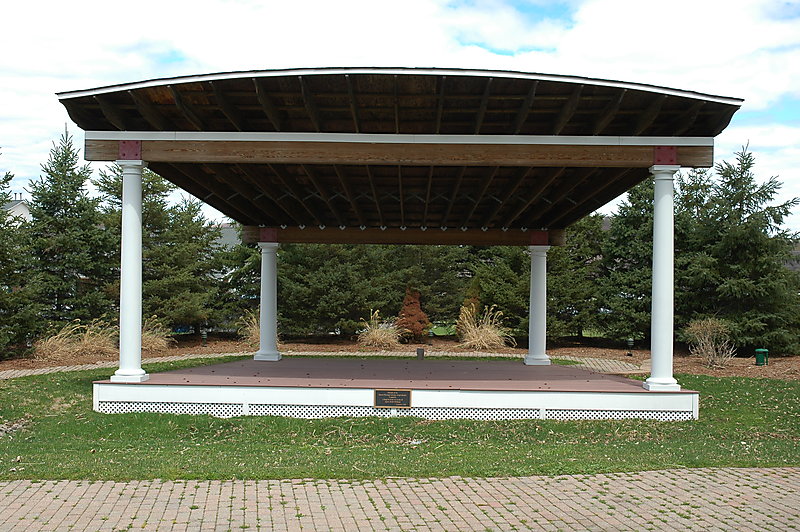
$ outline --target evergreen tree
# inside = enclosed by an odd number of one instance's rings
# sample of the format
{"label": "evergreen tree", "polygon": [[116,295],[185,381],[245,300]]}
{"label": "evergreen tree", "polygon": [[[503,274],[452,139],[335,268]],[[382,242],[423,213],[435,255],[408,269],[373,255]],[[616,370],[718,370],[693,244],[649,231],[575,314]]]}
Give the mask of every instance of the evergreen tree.
{"label": "evergreen tree", "polygon": [[86,187],[91,171],[88,165],[78,166],[79,153],[73,146],[72,138],[66,131],[51,150],[48,161],[42,167],[42,176],[30,184],[31,200],[31,250],[34,261],[31,286],[35,287],[35,300],[41,307],[41,317],[47,322],[58,324],[76,319],[89,320],[103,316],[113,309],[109,287],[116,271],[112,259],[115,244],[114,235],[103,226],[98,200],[89,196]]}
{"label": "evergreen tree", "polygon": [[[219,229],[202,215],[200,201],[183,200],[176,204],[169,203],[169,195],[176,190],[175,186],[146,168],[142,177],[143,273],[143,316],[148,317],[156,316],[159,321],[171,327],[190,325],[198,330],[204,323],[218,319],[220,282],[219,236]],[[121,223],[122,172],[120,166],[114,165],[107,171],[101,171],[95,184],[102,194],[105,204],[105,219],[108,227],[112,228],[117,244],[114,260],[119,261],[119,238]],[[118,280],[115,291],[118,298]]]}
{"label": "evergreen tree", "polygon": [[530,255],[525,247],[515,246],[495,246],[491,247],[469,247],[469,269],[472,279],[470,286],[471,293],[479,293],[480,303],[485,307],[496,305],[498,310],[503,313],[504,325],[519,334],[526,334],[528,325],[529,290],[530,276]]}
{"label": "evergreen tree", "polygon": [[41,322],[38,318],[38,307],[32,300],[31,287],[28,283],[31,261],[29,234],[28,228],[24,221],[11,216],[4,207],[11,199],[9,188],[14,175],[7,171],[0,179],[0,360],[9,354],[11,348],[26,346],[40,330]]}

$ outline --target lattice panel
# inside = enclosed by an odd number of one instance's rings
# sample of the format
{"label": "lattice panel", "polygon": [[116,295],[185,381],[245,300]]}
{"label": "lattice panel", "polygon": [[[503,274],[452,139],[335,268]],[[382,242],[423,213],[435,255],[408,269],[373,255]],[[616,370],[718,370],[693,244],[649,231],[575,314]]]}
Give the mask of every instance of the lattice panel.
{"label": "lattice panel", "polygon": [[693,419],[692,411],[655,411],[635,410],[617,411],[613,410],[563,409],[534,409],[431,407],[417,407],[406,409],[382,409],[366,406],[296,405],[250,404],[246,410],[243,404],[101,401],[98,411],[106,414],[140,412],[198,415],[204,414],[225,418],[240,416],[246,413],[253,416],[276,416],[311,419],[330,417],[395,417],[408,416],[434,420],[457,419],[492,420],[540,419],[543,411],[544,419],[553,420],[600,420],[647,419],[663,421],[684,421]]}
{"label": "lattice panel", "polygon": [[655,411],[633,410],[624,411],[604,410],[590,410],[548,409],[545,413],[545,419],[554,420],[605,420],[612,419],[616,420],[633,419],[646,419],[664,421],[685,421],[694,419],[691,411]]}
{"label": "lattice panel", "polygon": [[217,403],[196,403],[174,402],[138,402],[116,401],[100,401],[98,411],[106,414],[144,412],[157,413],[185,414],[192,415],[207,414],[215,417],[226,418],[243,415],[243,405],[239,404]]}

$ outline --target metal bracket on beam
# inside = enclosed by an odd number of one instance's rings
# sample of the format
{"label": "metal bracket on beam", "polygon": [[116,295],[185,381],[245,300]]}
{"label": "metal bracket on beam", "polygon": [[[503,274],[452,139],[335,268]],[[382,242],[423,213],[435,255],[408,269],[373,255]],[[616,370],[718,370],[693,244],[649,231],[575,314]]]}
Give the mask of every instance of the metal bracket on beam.
{"label": "metal bracket on beam", "polygon": [[142,154],[141,141],[137,140],[119,140],[119,153],[118,160],[142,160]]}
{"label": "metal bracket on beam", "polygon": [[677,146],[656,146],[654,149],[654,165],[674,165],[678,164],[677,159]]}
{"label": "metal bracket on beam", "polygon": [[530,233],[530,245],[540,245],[544,246],[549,245],[549,236],[548,231],[544,230],[531,230]]}

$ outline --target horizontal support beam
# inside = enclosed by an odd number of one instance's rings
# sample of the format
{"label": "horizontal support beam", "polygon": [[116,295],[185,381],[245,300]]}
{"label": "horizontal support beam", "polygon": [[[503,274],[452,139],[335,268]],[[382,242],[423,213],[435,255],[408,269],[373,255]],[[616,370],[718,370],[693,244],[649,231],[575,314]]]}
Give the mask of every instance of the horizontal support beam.
{"label": "horizontal support beam", "polygon": [[[424,231],[417,227],[404,229],[394,228],[367,228],[347,227],[343,229],[336,227],[326,227],[321,230],[318,226],[308,227],[265,228],[254,226],[243,226],[242,238],[245,243],[254,243],[260,241],[268,241],[282,243],[366,244],[457,245],[496,246],[518,246],[541,245],[543,236],[547,238],[547,231],[512,229],[505,230],[499,229],[469,229],[465,230],[455,229],[428,228]],[[562,231],[555,230],[555,238],[550,239],[550,245],[563,245]]]}
{"label": "horizontal support beam", "polygon": [[[196,141],[142,140],[142,159],[149,162],[192,163],[262,163],[307,164],[482,166],[610,167],[651,167],[654,163],[654,146],[607,145],[569,145],[549,144],[545,145],[495,144],[422,144],[341,142],[261,141]],[[713,165],[713,146],[677,146],[677,164],[686,167],[709,167]],[[117,140],[92,140],[87,138],[85,146],[85,159],[89,161],[112,161],[118,158],[119,149]]]}
{"label": "horizontal support beam", "polygon": [[206,131],[85,131],[85,140],[135,140],[241,142],[317,142],[383,144],[474,144],[519,145],[630,146],[714,146],[714,139],[710,137],[624,136],[515,135],[456,135],[422,134],[376,134],[342,133],[280,132],[228,132]]}

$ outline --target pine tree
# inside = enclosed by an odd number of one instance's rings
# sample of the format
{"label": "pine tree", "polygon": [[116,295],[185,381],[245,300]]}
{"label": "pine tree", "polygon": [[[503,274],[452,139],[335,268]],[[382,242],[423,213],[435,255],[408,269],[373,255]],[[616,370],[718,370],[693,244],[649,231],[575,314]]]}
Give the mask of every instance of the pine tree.
{"label": "pine tree", "polygon": [[41,322],[38,318],[38,307],[31,299],[31,287],[28,282],[31,264],[30,242],[28,226],[22,220],[13,218],[4,207],[11,199],[9,188],[14,175],[7,171],[0,179],[0,359],[9,354],[12,348],[24,348],[40,331]]}
{"label": "pine tree", "polygon": [[[169,203],[169,196],[176,187],[146,168],[142,175],[143,273],[143,316],[149,317],[155,316],[159,321],[171,327],[192,326],[197,330],[205,323],[219,318],[220,262],[220,248],[216,241],[219,236],[219,229],[202,215],[200,202],[193,200],[183,200],[176,204]],[[119,243],[121,212],[122,172],[115,164],[107,171],[102,171],[95,183],[102,194],[105,204],[105,219]],[[120,251],[117,246],[116,261]]]}
{"label": "pine tree", "polygon": [[30,184],[31,200],[31,249],[34,261],[31,285],[35,287],[35,299],[41,306],[41,314],[45,322],[57,324],[77,319],[88,320],[101,317],[113,310],[109,285],[114,277],[116,265],[111,261],[115,246],[114,235],[103,226],[98,200],[89,196],[86,187],[91,171],[88,165],[78,166],[79,155],[69,134],[65,132],[51,150],[48,161],[42,165],[42,176]]}

